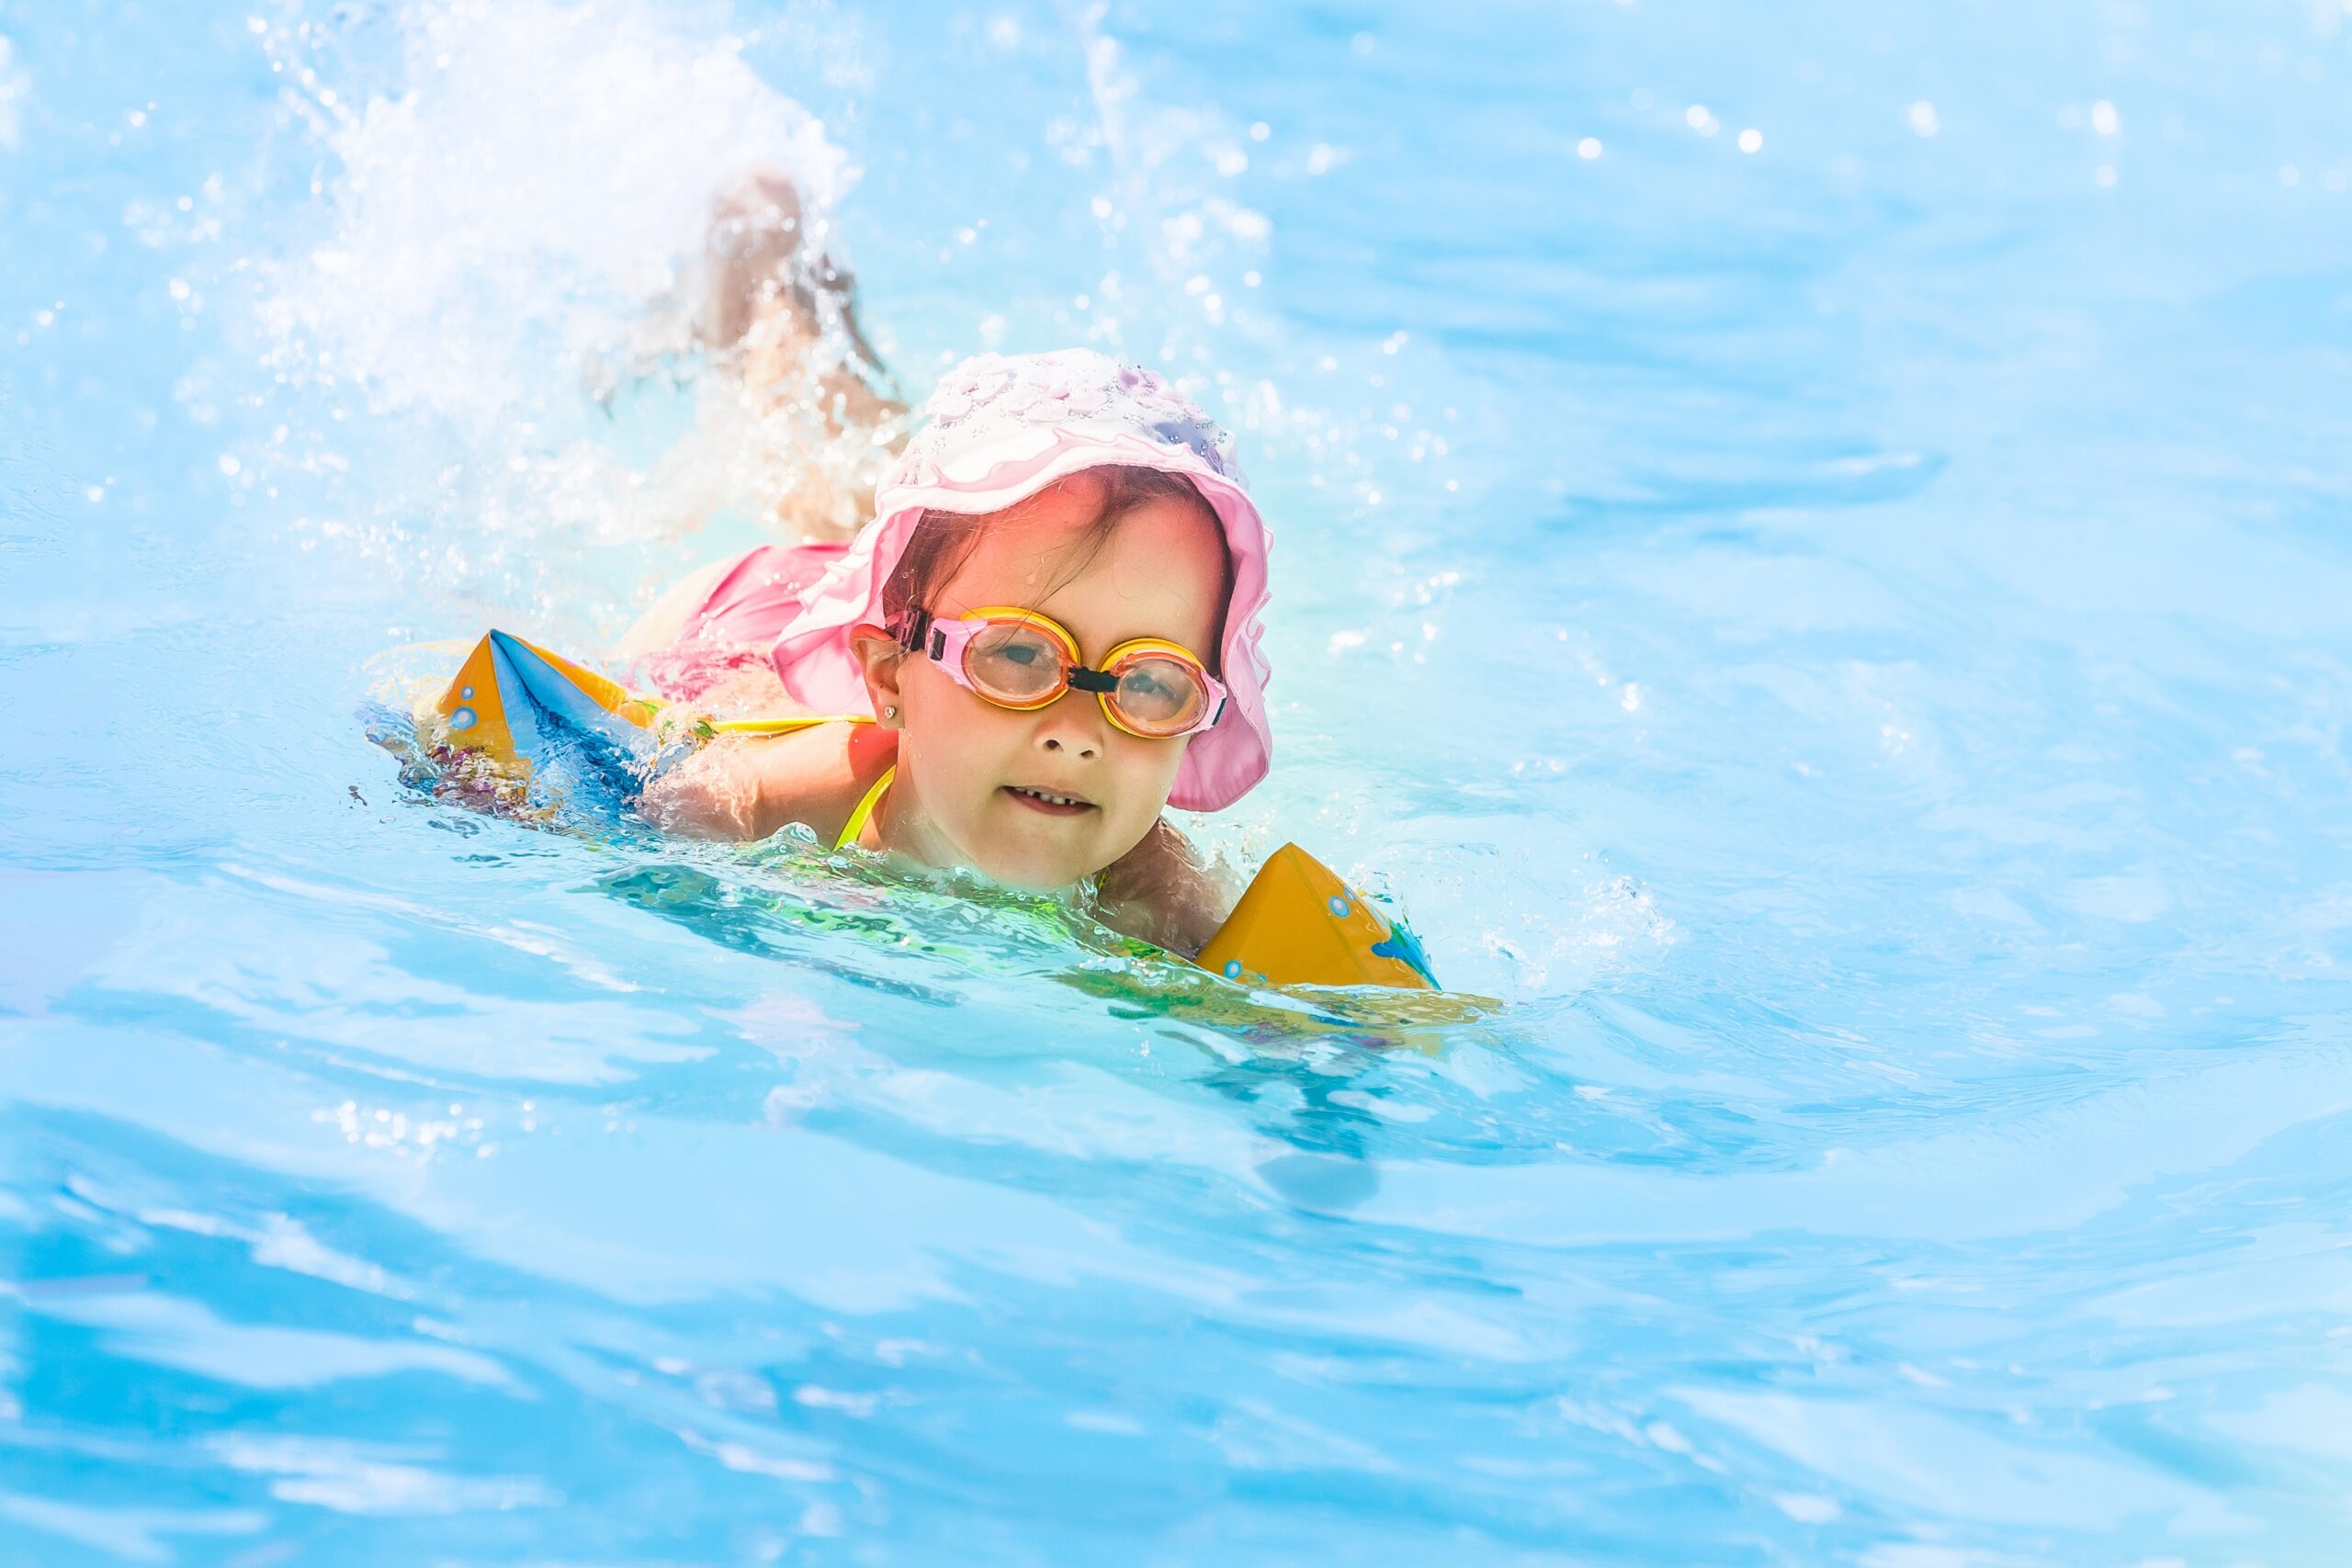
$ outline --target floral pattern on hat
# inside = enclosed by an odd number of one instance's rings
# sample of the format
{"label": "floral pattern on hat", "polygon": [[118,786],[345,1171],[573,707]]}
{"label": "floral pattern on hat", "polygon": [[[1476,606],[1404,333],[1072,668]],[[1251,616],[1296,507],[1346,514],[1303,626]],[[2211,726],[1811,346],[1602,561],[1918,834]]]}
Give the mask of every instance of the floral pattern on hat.
{"label": "floral pattern on hat", "polygon": [[943,378],[921,410],[924,423],[909,443],[889,482],[915,482],[940,470],[946,455],[1023,425],[1063,428],[1093,426],[1148,434],[1152,440],[1192,452],[1214,472],[1241,483],[1229,434],[1163,378],[1141,367],[1122,364],[1091,349],[1071,349],[1014,357],[987,352],[960,363]]}

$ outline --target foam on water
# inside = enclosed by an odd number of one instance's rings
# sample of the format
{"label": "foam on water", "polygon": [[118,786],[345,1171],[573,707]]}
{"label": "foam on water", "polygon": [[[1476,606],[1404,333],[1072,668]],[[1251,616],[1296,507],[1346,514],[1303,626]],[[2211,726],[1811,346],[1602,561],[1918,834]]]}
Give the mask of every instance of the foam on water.
{"label": "foam on water", "polygon": [[265,39],[300,83],[288,96],[314,124],[330,160],[320,194],[329,233],[275,282],[264,315],[295,355],[360,382],[379,413],[420,404],[473,425],[504,425],[524,411],[564,400],[551,370],[625,336],[649,299],[674,287],[678,256],[698,242],[712,191],[763,163],[785,167],[808,195],[820,230],[845,181],[845,162],[817,122],[743,65],[736,46],[680,39],[635,6],[425,6],[400,12],[403,60],[397,96],[349,100],[307,62],[302,28],[281,26]]}
{"label": "foam on water", "polygon": [[[47,1562],[2324,1562],[2346,1536],[2352,919],[2345,411],[2352,402],[2348,17],[2330,5],[1751,8],[1690,4],[1318,10],[368,3],[98,17],[11,13],[0,68],[0,1560]],[[662,842],[575,780],[551,829],[436,801],[379,682],[493,622],[591,655],[672,575],[765,536],[783,477],[840,453],[820,423],[771,434],[689,330],[710,193],[763,164],[789,169],[910,395],[962,353],[1086,342],[1162,364],[1232,426],[1276,532],[1275,776],[1205,838],[1243,859],[1292,837],[1404,904],[1448,985],[1498,1004],[1258,997],[1144,959],[1063,905],[909,880],[789,837],[750,848]]]}

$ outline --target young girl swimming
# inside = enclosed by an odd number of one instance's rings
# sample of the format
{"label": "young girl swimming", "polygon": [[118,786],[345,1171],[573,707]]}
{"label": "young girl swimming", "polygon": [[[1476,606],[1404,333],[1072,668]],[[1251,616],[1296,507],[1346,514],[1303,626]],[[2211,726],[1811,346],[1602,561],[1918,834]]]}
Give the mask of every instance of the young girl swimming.
{"label": "young girl swimming", "polygon": [[850,541],[762,547],[681,582],[625,642],[671,699],[723,720],[714,739],[649,784],[640,808],[661,828],[748,840],[798,822],[833,844],[888,852],[924,866],[971,868],[1015,889],[1058,892],[1091,886],[1098,912],[1119,930],[1192,955],[1230,912],[1231,899],[1162,812],[1222,809],[1266,775],[1271,751],[1261,651],[1269,536],[1217,425],[1159,376],[1080,348],[1023,356],[978,355],[947,373],[918,414],[921,424],[877,484],[871,518]]}

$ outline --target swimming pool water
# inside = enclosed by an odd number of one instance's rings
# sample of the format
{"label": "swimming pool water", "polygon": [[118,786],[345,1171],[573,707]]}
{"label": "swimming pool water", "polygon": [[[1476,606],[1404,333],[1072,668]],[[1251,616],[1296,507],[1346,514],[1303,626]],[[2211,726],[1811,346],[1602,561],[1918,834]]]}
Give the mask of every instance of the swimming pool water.
{"label": "swimming pool water", "polygon": [[[2329,1563],[2352,1538],[2352,11],[2329,0],[1863,7],[1807,4],[911,6],[261,2],[0,10],[0,1562],[478,1564],[1278,1562]],[[1171,369],[1233,427],[1276,531],[1276,775],[1207,836],[1239,860],[1294,838],[1403,902],[1449,986],[1498,1001],[1468,1016],[1253,1000],[1114,957],[1049,911],[835,873],[797,843],[725,849],[469,817],[406,784],[382,735],[388,683],[492,622],[593,650],[673,574],[754,539],[765,471],[652,327],[713,184],[754,156],[786,164],[831,209],[876,338],[912,391],[963,353],[1087,342]]]}

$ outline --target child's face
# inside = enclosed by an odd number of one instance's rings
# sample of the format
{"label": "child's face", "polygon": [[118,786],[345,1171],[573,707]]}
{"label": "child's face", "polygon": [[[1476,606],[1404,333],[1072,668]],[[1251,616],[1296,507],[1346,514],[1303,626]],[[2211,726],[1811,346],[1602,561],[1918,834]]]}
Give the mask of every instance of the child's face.
{"label": "child's face", "polygon": [[[868,661],[877,705],[896,705],[902,727],[890,834],[895,847],[930,863],[973,866],[1008,886],[1038,891],[1064,887],[1119,859],[1151,829],[1166,802],[1190,739],[1148,740],[1112,725],[1094,694],[1071,689],[1043,710],[1001,709],[959,685],[927,658],[911,655],[886,667]],[[1223,541],[1202,507],[1151,501],[1123,516],[1090,559],[1084,535],[1102,506],[1102,482],[1081,474],[1039,495],[984,531],[970,556],[923,607],[944,620],[985,605],[1040,610],[1073,633],[1090,667],[1118,644],[1144,636],[1171,639],[1211,658],[1224,571]],[[1076,807],[1042,802],[1033,792],[1076,798]]]}

